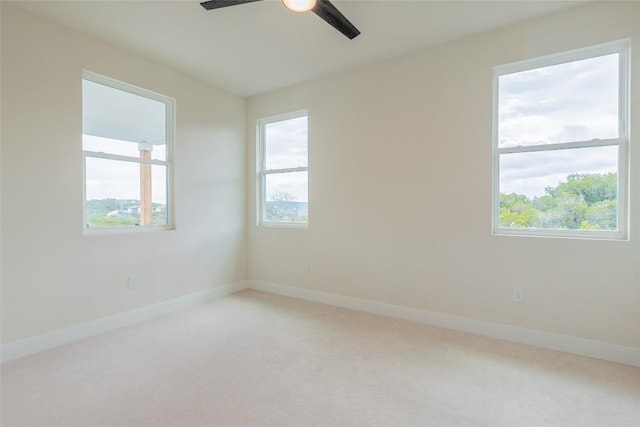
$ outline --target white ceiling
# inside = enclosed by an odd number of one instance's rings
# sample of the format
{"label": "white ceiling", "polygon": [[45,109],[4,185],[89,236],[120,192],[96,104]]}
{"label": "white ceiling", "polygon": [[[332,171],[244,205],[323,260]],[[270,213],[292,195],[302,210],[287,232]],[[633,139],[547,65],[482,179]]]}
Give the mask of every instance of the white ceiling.
{"label": "white ceiling", "polygon": [[551,0],[470,1],[452,0],[433,1],[429,0],[333,0],[334,5],[363,33],[351,41],[313,14],[289,12],[278,0],[268,0],[208,11],[201,7],[198,0],[88,1],[21,1],[14,2],[34,13],[51,19],[182,71],[243,96],[250,96],[329,74],[398,56],[430,46],[575,6],[583,1]]}

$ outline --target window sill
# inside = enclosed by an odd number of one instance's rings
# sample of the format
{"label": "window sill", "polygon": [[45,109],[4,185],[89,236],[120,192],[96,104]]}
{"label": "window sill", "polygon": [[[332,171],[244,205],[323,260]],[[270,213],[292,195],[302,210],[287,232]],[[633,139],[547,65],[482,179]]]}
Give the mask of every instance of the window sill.
{"label": "window sill", "polygon": [[543,229],[531,229],[509,228],[499,228],[493,230],[493,236],[533,237],[546,238],[562,238],[567,239],[590,240],[628,241],[628,238],[624,232],[618,231],[595,231],[565,230]]}
{"label": "window sill", "polygon": [[262,222],[258,224],[259,227],[276,228],[282,228],[303,229],[308,229],[308,223],[290,222]]}
{"label": "window sill", "polygon": [[83,236],[98,236],[111,235],[134,234],[154,232],[167,231],[175,230],[175,227],[170,225],[154,225],[150,226],[121,227],[119,227],[84,228]]}

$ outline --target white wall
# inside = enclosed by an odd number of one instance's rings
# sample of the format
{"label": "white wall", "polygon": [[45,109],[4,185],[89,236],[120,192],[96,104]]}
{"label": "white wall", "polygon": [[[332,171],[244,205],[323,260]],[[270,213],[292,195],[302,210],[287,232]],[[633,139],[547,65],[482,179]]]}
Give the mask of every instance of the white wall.
{"label": "white wall", "polygon": [[[246,100],[162,66],[34,16],[2,1],[2,228],[2,343],[8,342],[126,311],[153,303],[246,279]],[[84,237],[82,223],[81,74],[83,68],[172,97],[177,100],[177,129],[175,151],[175,197],[176,227],[175,231]],[[139,276],[139,290],[127,290],[127,277],[130,273]]]}
{"label": "white wall", "polygon": [[[249,278],[522,327],[627,346],[640,347],[640,232],[638,187],[640,156],[635,139],[631,141],[631,239],[627,241],[593,241],[566,239],[491,236],[492,128],[492,66],[629,37],[634,48],[640,45],[640,3],[636,2],[596,3],[385,62],[248,99],[249,168]],[[255,226],[255,125],[256,119],[305,108],[309,110],[310,226],[306,230],[259,227]],[[640,135],[640,84],[632,88],[632,135]],[[527,288],[526,304],[511,302],[513,287]],[[640,76],[640,56],[633,52],[632,76]],[[302,273],[302,262],[309,262],[310,273]]]}

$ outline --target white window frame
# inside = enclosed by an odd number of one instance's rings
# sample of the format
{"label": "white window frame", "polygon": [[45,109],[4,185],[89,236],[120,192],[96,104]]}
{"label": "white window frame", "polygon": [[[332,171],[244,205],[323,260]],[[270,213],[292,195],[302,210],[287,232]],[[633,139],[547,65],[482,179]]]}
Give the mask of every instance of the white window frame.
{"label": "white window frame", "polygon": [[[278,174],[307,171],[307,190],[309,185],[308,162],[306,167],[301,167],[277,169],[266,169],[266,125],[271,123],[303,117],[308,117],[308,111],[305,109],[269,117],[258,120],[257,127],[258,144],[257,163],[258,175],[257,192],[258,197],[257,204],[257,224],[260,226],[298,228],[308,228],[309,222],[275,221],[266,221],[266,176],[272,174]],[[309,144],[307,139],[307,154]],[[307,126],[307,137],[308,139],[308,124]]]}
{"label": "white window frame", "polygon": [[[175,136],[176,100],[167,96],[117,80],[83,69],[82,80],[86,80],[163,103],[166,107],[165,114],[165,130],[166,160],[146,159],[130,156],[83,150],[83,230],[85,235],[92,235],[145,232],[153,231],[170,230],[175,229],[173,202],[173,149]],[[144,164],[158,165],[166,167],[167,224],[161,225],[150,225],[103,227],[87,228],[86,173],[86,161],[88,157]]]}
{"label": "white window frame", "polygon": [[[628,179],[629,111],[629,64],[630,40],[626,39],[613,42],[494,67],[493,78],[493,202],[492,228],[494,235],[506,235],[573,238],[617,240],[628,240]],[[619,54],[619,111],[619,134],[618,138],[536,145],[505,147],[499,147],[498,130],[499,77],[503,75],[577,61],[615,53]],[[555,229],[502,227],[499,220],[500,212],[500,155],[505,154],[547,151],[607,146],[618,146],[618,167],[617,230],[561,230]]]}

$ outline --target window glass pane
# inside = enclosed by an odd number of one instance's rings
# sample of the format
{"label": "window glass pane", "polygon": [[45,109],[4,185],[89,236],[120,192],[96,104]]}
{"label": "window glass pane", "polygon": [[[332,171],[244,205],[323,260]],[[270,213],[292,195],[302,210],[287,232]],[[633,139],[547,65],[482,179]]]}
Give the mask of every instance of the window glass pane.
{"label": "window glass pane", "polygon": [[500,155],[500,226],[522,228],[613,230],[618,230],[617,213],[618,188],[617,183],[618,159],[618,146],[613,146],[507,154]]}
{"label": "window glass pane", "polygon": [[84,150],[99,151],[111,154],[125,155],[124,152],[138,151],[138,143],[144,143],[151,152],[151,158],[158,160],[166,160],[166,103],[114,88],[88,80],[83,80],[82,104],[83,110],[83,135],[97,137],[91,141],[83,139]]}
{"label": "window glass pane", "polygon": [[265,161],[267,170],[291,168],[304,167],[308,167],[307,132],[307,116],[284,120],[266,124],[265,127]]}
{"label": "window glass pane", "polygon": [[[82,135],[83,146],[83,150],[140,158],[149,158],[155,160],[166,161],[166,148],[165,144],[154,145],[150,144],[143,144],[133,143],[129,141],[116,140],[107,138],[103,138],[90,135]],[[144,153],[145,149],[148,153]]]}
{"label": "window glass pane", "polygon": [[152,224],[157,225],[168,225],[167,193],[167,167],[160,165],[152,165]]}
{"label": "window glass pane", "polygon": [[618,116],[619,53],[608,55],[503,75],[499,77],[498,110],[498,135],[500,147],[521,146],[615,138],[619,137]]}
{"label": "window glass pane", "polygon": [[135,157],[139,157],[140,154],[138,148],[138,144],[127,141],[116,140],[107,138],[103,138],[90,135],[82,135],[83,146],[83,150],[98,152]]}
{"label": "window glass pane", "polygon": [[98,227],[127,226],[139,224],[140,218],[139,210],[140,204],[140,166],[136,163],[86,157],[86,226],[91,228]]}
{"label": "window glass pane", "polygon": [[102,227],[133,226],[141,224],[141,215],[145,205],[141,201],[141,169],[146,167],[151,169],[151,202],[152,224],[167,225],[167,166],[144,165],[134,162],[128,162],[106,159],[86,157],[86,226],[91,228]]}
{"label": "window glass pane", "polygon": [[307,184],[308,172],[304,171],[302,172],[297,172],[270,174],[266,174],[265,203],[265,220],[277,222],[308,222],[308,188]]}

